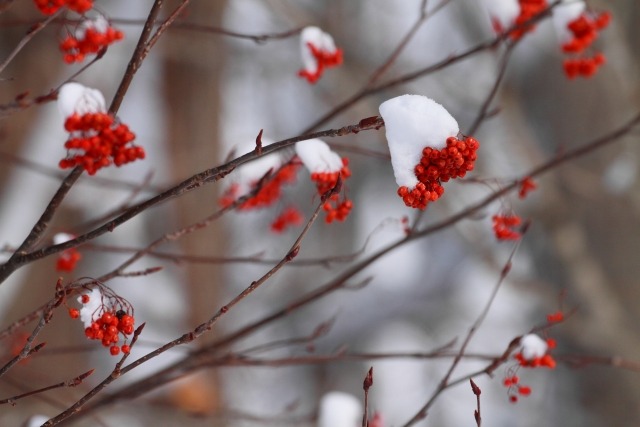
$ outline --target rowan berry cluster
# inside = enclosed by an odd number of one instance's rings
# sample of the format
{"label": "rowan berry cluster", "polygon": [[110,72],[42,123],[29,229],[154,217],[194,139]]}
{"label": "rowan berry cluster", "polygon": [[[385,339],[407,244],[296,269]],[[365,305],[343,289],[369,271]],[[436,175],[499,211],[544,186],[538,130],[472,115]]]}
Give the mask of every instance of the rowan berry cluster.
{"label": "rowan berry cluster", "polygon": [[[520,378],[516,375],[520,368],[534,368],[545,367],[551,369],[556,368],[556,362],[549,353],[550,350],[556,347],[556,341],[550,338],[544,339],[534,334],[529,334],[522,337],[520,341],[521,345],[520,349],[514,356],[517,362],[516,365],[509,368],[503,381],[503,385],[508,388],[508,394],[510,402],[516,403],[520,396],[527,396],[531,394],[531,387],[521,383]],[[552,316],[558,316],[557,312]]]}
{"label": "rowan berry cluster", "polygon": [[299,76],[305,78],[310,83],[315,84],[324,72],[325,68],[335,67],[341,64],[343,60],[343,53],[341,49],[337,48],[331,35],[314,26],[310,26],[303,29],[301,33],[301,51],[304,68],[298,72]]}
{"label": "rowan berry cluster", "polygon": [[71,272],[75,269],[76,265],[82,256],[76,248],[72,248],[62,251],[56,262],[56,270],[58,271]]}
{"label": "rowan berry cluster", "polygon": [[[340,178],[343,182],[351,176],[351,172],[348,166],[348,158],[342,158],[342,167],[339,171],[329,172],[311,172],[311,179],[316,185],[318,194],[323,195],[335,188]],[[324,204],[323,209],[326,215],[325,220],[326,223],[331,223],[335,220],[340,221],[344,221],[349,214],[353,206],[352,201],[345,197],[340,201],[340,194],[332,194]]]}
{"label": "rowan berry cluster", "polygon": [[[81,310],[74,308],[69,308],[69,316],[74,319],[81,319],[85,324],[85,335],[88,339],[101,341],[102,345],[109,348],[111,355],[118,355],[121,351],[126,354],[130,352],[130,346],[126,343],[127,337],[134,332],[135,319],[131,305],[125,300],[115,294],[102,285],[100,289],[95,289],[80,296],[77,300],[84,305]],[[125,343],[119,347],[120,334],[124,337]]]}
{"label": "rowan berry cluster", "polygon": [[301,225],[303,221],[303,217],[299,210],[292,206],[290,206],[278,215],[271,225],[271,229],[273,232],[280,233],[284,232],[288,227]]}
{"label": "rowan berry cluster", "polygon": [[461,140],[450,136],[446,141],[446,146],[440,150],[429,147],[423,148],[420,163],[415,166],[414,173],[419,181],[412,190],[405,186],[399,187],[398,194],[403,200],[406,206],[421,209],[425,209],[429,203],[439,199],[445,191],[441,184],[452,179],[464,177],[468,171],[473,170],[479,144],[477,140],[471,137],[465,137]]}
{"label": "rowan berry cluster", "polygon": [[597,52],[590,56],[583,53],[594,44],[592,43],[597,39],[599,31],[604,29],[609,25],[611,18],[610,12],[603,12],[596,15],[584,12],[575,19],[568,23],[567,26],[572,38],[561,46],[564,53],[582,55],[576,57],[564,59],[563,65],[565,73],[569,79],[573,79],[579,76],[587,78],[592,76],[597,72],[598,68],[606,62],[606,58],[601,52]]}
{"label": "rowan berry cluster", "polygon": [[520,217],[516,215],[510,214],[505,214],[503,215],[495,215],[492,217],[494,234],[498,240],[517,240],[521,238],[521,233],[513,229],[520,225],[522,221]]}
{"label": "rowan berry cluster", "polygon": [[537,184],[533,181],[533,179],[529,177],[525,177],[520,183],[520,185],[518,193],[519,198],[522,199],[526,198],[529,193],[537,188]]}
{"label": "rowan berry cluster", "polygon": [[122,40],[124,36],[122,32],[110,26],[108,22],[104,17],[101,16],[93,20],[86,20],[76,32],[74,35],[69,34],[60,44],[60,48],[64,54],[64,61],[69,64],[76,62],[82,62],[87,54],[92,54],[96,53],[117,41]]}
{"label": "rowan berry cluster", "polygon": [[510,32],[509,35],[513,40],[517,40],[523,37],[527,33],[535,30],[535,25],[527,22],[529,21],[537,15],[544,11],[547,6],[547,0],[519,0],[520,12],[516,18],[514,24],[518,27]]}
{"label": "rowan berry cluster", "polygon": [[503,379],[503,385],[508,389],[507,394],[508,392],[509,401],[513,403],[518,402],[520,396],[529,396],[531,393],[531,387],[520,383],[520,378],[516,375],[512,375]]}
{"label": "rowan berry cluster", "polygon": [[[293,162],[284,165],[278,169],[273,177],[264,177],[256,181],[249,183],[250,191],[258,190],[255,195],[239,205],[238,209],[243,210],[259,209],[273,205],[276,201],[280,199],[282,192],[282,187],[287,184],[295,182],[297,173],[300,166],[299,163]],[[227,207],[234,203],[242,194],[240,194],[240,184],[234,183],[229,186],[219,201],[220,206]]]}
{"label": "rowan berry cluster", "polygon": [[343,53],[342,49],[337,49],[332,52],[324,50],[309,42],[307,46],[311,54],[316,59],[316,67],[315,71],[310,71],[307,69],[303,69],[298,72],[299,76],[307,79],[308,82],[313,84],[317,82],[324,72],[324,69],[339,66],[343,61]]}
{"label": "rowan berry cluster", "polygon": [[34,0],[35,6],[45,15],[52,15],[57,12],[60,8],[65,7],[80,14],[83,14],[93,8],[93,0]]}
{"label": "rowan berry cluster", "polygon": [[130,131],[127,125],[117,122],[109,113],[95,112],[97,113],[75,114],[68,117],[65,122],[65,129],[70,133],[70,137],[65,144],[65,148],[80,153],[74,154],[68,151],[68,157],[59,161],[59,166],[63,169],[81,166],[91,175],[95,174],[101,168],[114,164],[118,166],[137,160],[146,158],[144,148],[131,144],[135,138],[135,134]]}

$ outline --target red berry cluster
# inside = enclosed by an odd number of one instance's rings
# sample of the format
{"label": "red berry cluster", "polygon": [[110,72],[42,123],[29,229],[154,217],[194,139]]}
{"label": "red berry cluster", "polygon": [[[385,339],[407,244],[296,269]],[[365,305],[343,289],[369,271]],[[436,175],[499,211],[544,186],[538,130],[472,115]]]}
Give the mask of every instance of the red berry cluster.
{"label": "red berry cluster", "polygon": [[76,248],[71,248],[66,250],[62,251],[56,262],[56,270],[59,271],[71,272],[75,269],[77,262],[83,257]]}
{"label": "red berry cluster", "polygon": [[515,403],[518,401],[519,397],[518,395],[523,396],[528,396],[531,394],[531,390],[530,386],[524,385],[520,383],[520,378],[516,375],[506,377],[503,381],[503,385],[508,388],[508,394],[510,402]]}
{"label": "red berry cluster", "polygon": [[[91,326],[85,329],[85,336],[92,340],[97,340],[101,341],[103,346],[109,347],[111,355],[118,355],[121,351],[128,354],[130,350],[130,345],[124,344],[121,346],[116,345],[119,341],[119,333],[125,336],[133,334],[135,321],[134,317],[128,314],[123,310],[112,311],[104,311],[101,316],[91,323]],[[71,308],[69,312],[70,317],[74,319],[79,318],[80,314],[79,309]],[[89,297],[83,294],[83,302],[85,297]]]}
{"label": "red berry cluster", "polygon": [[[520,366],[525,367],[535,368],[540,367],[546,367],[553,370],[556,366],[556,362],[554,358],[548,353],[540,357],[537,357],[531,360],[525,359],[521,352],[514,355]],[[547,344],[550,349],[555,347],[555,340],[551,339],[547,339]]]}
{"label": "red berry cluster", "polygon": [[88,113],[83,115],[74,114],[65,120],[65,129],[72,134],[65,144],[65,148],[69,150],[78,150],[84,153],[69,156],[59,162],[59,166],[63,169],[81,166],[91,175],[95,174],[98,170],[113,163],[118,167],[122,165],[136,160],[145,158],[145,152],[143,148],[129,144],[135,139],[135,135],[129,129],[127,125],[116,122],[112,116],[106,113]]}
{"label": "red berry cluster", "polygon": [[64,61],[69,64],[76,62],[82,62],[87,54],[97,53],[102,49],[115,42],[123,39],[124,35],[121,31],[115,29],[109,26],[105,32],[100,32],[94,28],[87,28],[84,33],[84,37],[75,37],[71,35],[67,36],[60,45],[60,48],[64,54]]}
{"label": "red berry cluster", "polygon": [[520,183],[520,185],[518,195],[520,199],[524,199],[529,193],[537,188],[537,184],[533,181],[533,179],[529,177],[525,177]]}
{"label": "red berry cluster", "polygon": [[479,144],[477,140],[471,137],[465,137],[461,140],[454,137],[449,137],[446,142],[447,146],[440,150],[429,147],[425,147],[422,152],[422,157],[419,164],[415,166],[414,173],[419,181],[413,189],[403,186],[398,189],[398,194],[407,206],[420,209],[425,209],[429,203],[439,199],[445,191],[441,184],[452,179],[464,177],[468,171],[473,170]]}
{"label": "red berry cluster", "polygon": [[492,217],[493,223],[493,228],[495,235],[498,240],[517,240],[521,238],[521,233],[512,228],[516,227],[522,223],[520,216],[507,214],[505,215],[495,215]]}
{"label": "red berry cluster", "polygon": [[[260,180],[251,184],[253,191],[257,186],[261,187],[255,195],[241,204],[238,209],[243,210],[247,210],[263,208],[271,205],[281,198],[282,191],[282,187],[286,184],[295,182],[296,177],[300,164],[298,163],[288,163],[283,166],[277,171],[273,177],[264,181]],[[232,184],[225,192],[219,201],[220,206],[227,207],[234,203],[238,197],[239,188],[239,184]]]}
{"label": "red berry cluster", "polygon": [[291,206],[283,211],[271,224],[271,230],[278,233],[285,231],[288,227],[293,226],[298,226],[302,224],[303,218],[302,214],[295,207]]}
{"label": "red berry cluster", "polygon": [[306,43],[309,49],[316,60],[316,68],[315,72],[311,72],[305,69],[300,70],[297,74],[301,77],[306,78],[308,82],[313,84],[316,83],[323,73],[325,68],[334,67],[340,65],[343,61],[343,54],[342,49],[338,49],[334,52],[328,52],[320,49],[311,43]]}
{"label": "red berry cluster", "polygon": [[[337,185],[339,177],[343,181],[347,179],[352,175],[348,165],[348,158],[342,158],[342,166],[341,170],[333,172],[315,172],[311,173],[311,180],[315,182],[319,194],[322,195],[332,190]],[[349,214],[353,206],[352,201],[344,197],[341,202],[339,194],[332,194],[324,204],[322,209],[326,212],[325,223],[331,223],[335,220],[340,221],[344,221]]]}
{"label": "red berry cluster", "polygon": [[515,21],[515,26],[522,26],[510,32],[509,36],[514,40],[518,40],[527,33],[532,31],[536,28],[534,24],[524,24],[526,23],[537,15],[544,11],[547,6],[546,0],[519,0],[520,12]]}
{"label": "red berry cluster", "polygon": [[[574,38],[562,46],[563,53],[574,54],[581,54],[591,46],[598,36],[598,31],[602,30],[608,26],[611,20],[611,14],[608,12],[603,12],[597,15],[591,15],[585,12],[567,25]],[[597,72],[598,68],[606,62],[604,54],[598,52],[590,56],[585,55],[567,59],[563,62],[563,66],[565,73],[569,79],[573,79],[579,76],[587,78],[592,76]]]}
{"label": "red berry cluster", "polygon": [[52,15],[62,7],[65,7],[80,14],[83,14],[93,8],[93,0],[34,0],[35,5],[40,11],[42,13],[46,15]]}
{"label": "red berry cluster", "polygon": [[91,326],[85,329],[85,334],[89,339],[101,341],[103,346],[110,347],[110,354],[117,355],[122,349],[123,353],[129,353],[129,346],[125,344],[121,348],[116,344],[119,340],[119,334],[122,333],[125,337],[132,334],[134,330],[134,325],[135,319],[122,310],[109,312],[109,311],[103,312],[101,316],[96,321],[92,322]]}
{"label": "red berry cluster", "polygon": [[[550,323],[558,323],[563,321],[564,319],[564,315],[562,311],[560,311],[547,315],[547,322]],[[547,344],[549,344],[549,340],[548,339]]]}

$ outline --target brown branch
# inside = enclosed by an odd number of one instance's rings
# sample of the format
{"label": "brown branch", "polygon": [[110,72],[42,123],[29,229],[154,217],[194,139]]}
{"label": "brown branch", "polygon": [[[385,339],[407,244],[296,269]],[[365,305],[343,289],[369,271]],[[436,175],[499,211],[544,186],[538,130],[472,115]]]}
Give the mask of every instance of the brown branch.
{"label": "brown branch", "polygon": [[[337,276],[333,280],[289,303],[284,307],[208,345],[148,378],[133,384],[119,392],[117,396],[107,396],[93,405],[92,410],[112,404],[119,401],[134,398],[200,368],[212,361],[211,353],[251,334],[265,326],[292,313],[345,286],[348,280],[385,255],[413,240],[429,235],[453,225],[463,219],[476,213],[494,201],[504,196],[518,187],[520,179],[489,195],[480,201],[442,221],[411,234],[383,248]],[[522,179],[527,176],[537,176],[573,159],[608,145],[630,132],[640,121],[639,113],[634,118],[612,132],[585,145],[552,159],[523,175]],[[504,363],[519,344],[519,339],[513,341],[501,356],[494,359],[486,368],[448,383],[450,387],[482,374],[492,375],[493,371]]]}
{"label": "brown branch", "polygon": [[45,392],[54,389],[66,387],[75,387],[79,385],[89,376],[94,372],[94,368],[68,381],[62,382],[18,395],[5,399],[0,400],[0,405],[5,404],[10,404],[13,406],[15,405],[17,400]]}
{"label": "brown branch", "polygon": [[13,50],[1,64],[0,62],[0,75],[8,65],[15,57],[33,38],[59,15],[60,10],[43,21],[40,21],[31,26],[31,27],[26,34],[20,41]]}
{"label": "brown branch", "polygon": [[[178,197],[212,182],[219,180],[225,176],[238,166],[256,158],[256,152],[252,151],[221,166],[208,169],[193,176],[165,191],[132,207],[123,214],[93,230],[67,242],[42,248],[26,254],[22,253],[16,253],[4,264],[0,266],[0,284],[14,271],[28,263],[76,246],[100,236],[108,232],[112,232],[115,228],[131,219],[153,206],[170,199]],[[345,126],[341,128],[322,131],[291,138],[263,147],[263,155],[288,147],[299,141],[323,137],[336,137],[367,130],[378,129],[385,124],[379,116],[374,119],[354,125]]]}
{"label": "brown branch", "polygon": [[[117,367],[117,378],[123,375],[151,359],[156,357],[177,346],[192,342],[207,331],[211,330],[217,321],[225,315],[240,302],[269,280],[274,275],[286,264],[295,258],[299,252],[302,242],[316,220],[325,202],[340,187],[340,180],[336,187],[328,192],[323,196],[314,213],[307,223],[305,227],[281,261],[256,281],[251,282],[251,284],[225,305],[220,308],[212,317],[189,332],[140,358],[123,368]],[[49,421],[45,426],[52,426],[63,420],[78,414],[80,410],[88,400],[100,391],[95,389],[86,396],[74,404],[55,418]],[[103,382],[109,383],[116,379],[112,375]]]}
{"label": "brown branch", "polygon": [[[502,285],[511,269],[512,261],[514,256],[522,241],[522,238],[514,246],[489,297],[483,309],[469,330],[456,356],[452,362],[448,370],[429,399],[410,420],[403,425],[403,427],[408,427],[426,418],[429,410],[439,396],[450,386],[449,381],[452,375],[465,353],[467,347],[473,337],[484,321],[489,312]],[[521,233],[523,238],[528,228],[528,224],[524,224]]]}
{"label": "brown branch", "polygon": [[[129,357],[130,353],[125,353],[116,365],[110,375],[104,380],[70,407],[55,417],[43,424],[43,427],[55,426],[68,418],[81,411],[85,403],[91,399],[119,377],[121,372],[121,368],[126,359]],[[131,342],[130,347],[133,348],[139,336],[145,327],[145,323],[142,323],[135,331]]]}

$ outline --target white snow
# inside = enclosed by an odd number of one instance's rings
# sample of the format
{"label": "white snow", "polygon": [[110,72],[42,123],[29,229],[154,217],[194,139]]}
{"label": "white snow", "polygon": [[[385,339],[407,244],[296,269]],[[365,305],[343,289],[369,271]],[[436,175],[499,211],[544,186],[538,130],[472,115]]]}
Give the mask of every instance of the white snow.
{"label": "white snow", "polygon": [[82,115],[87,113],[106,112],[106,105],[105,98],[99,90],[83,86],[82,84],[73,82],[63,85],[59,90],[57,103],[59,111],[64,119],[76,113]]}
{"label": "white snow", "polygon": [[318,65],[316,59],[311,52],[308,46],[308,42],[319,50],[333,55],[337,50],[335,43],[331,35],[314,26],[308,26],[303,29],[301,33],[300,44],[302,60],[304,69],[311,73],[316,73]]}
{"label": "white snow", "polygon": [[445,148],[447,137],[456,136],[459,132],[458,123],[447,111],[442,105],[425,96],[419,95],[403,95],[383,102],[379,108],[380,113],[385,122],[386,134],[390,152],[392,165],[398,186],[406,186],[412,189],[418,182],[414,172],[415,166],[419,163],[422,156],[422,149],[427,146],[438,149]]}
{"label": "white snow", "polygon": [[311,139],[296,143],[295,148],[296,153],[308,170],[313,173],[326,173],[337,172],[341,170],[343,166],[341,157],[336,153],[323,141],[319,139]]}
{"label": "white snow", "polygon": [[[91,325],[101,314],[100,308],[103,304],[101,291],[97,288],[91,290],[82,294],[78,297],[78,301],[83,305],[80,311],[80,319],[84,324],[85,328],[91,327]],[[85,304],[82,303],[82,295],[86,295],[89,296],[89,301]]]}
{"label": "white snow", "polygon": [[533,360],[541,357],[546,354],[548,349],[548,345],[545,340],[544,340],[535,334],[528,334],[523,336],[521,340],[521,351],[522,355],[525,360]]}
{"label": "white snow", "polygon": [[585,12],[586,8],[584,1],[579,1],[573,0],[559,5],[554,8],[552,14],[552,21],[559,40],[562,45],[568,42],[573,38],[573,34],[568,28],[568,24],[578,18],[581,14]]}
{"label": "white snow", "polygon": [[332,391],[323,396],[320,403],[318,421],[317,427],[357,427],[361,425],[363,413],[362,406],[359,399],[352,395],[344,392]]}
{"label": "white snow", "polygon": [[56,245],[64,243],[75,238],[75,236],[71,234],[67,233],[58,233],[53,236],[53,243]]}
{"label": "white snow", "polygon": [[518,0],[481,0],[481,2],[491,17],[499,22],[503,29],[506,29],[512,26],[520,13],[520,6]]}
{"label": "white snow", "polygon": [[92,29],[102,34],[106,33],[109,27],[109,23],[105,17],[100,15],[95,18],[84,20],[78,27],[75,32],[75,37],[78,39],[84,39],[87,29]]}

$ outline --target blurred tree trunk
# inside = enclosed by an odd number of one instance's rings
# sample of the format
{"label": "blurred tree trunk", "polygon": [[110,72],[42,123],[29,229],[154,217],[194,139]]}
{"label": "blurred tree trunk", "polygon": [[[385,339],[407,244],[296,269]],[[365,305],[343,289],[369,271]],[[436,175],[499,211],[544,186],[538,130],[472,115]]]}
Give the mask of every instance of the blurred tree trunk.
{"label": "blurred tree trunk", "polygon": [[[174,180],[182,179],[219,163],[220,153],[218,140],[221,110],[221,81],[225,44],[224,37],[213,34],[200,34],[196,37],[189,31],[171,30],[164,41],[164,87],[168,111],[168,138],[169,155],[172,160],[172,172]],[[191,327],[211,317],[222,303],[219,298],[220,274],[222,270],[218,266],[185,263],[183,267],[186,278],[190,318],[186,319]],[[184,409],[200,413],[209,413],[219,406],[217,381],[213,372],[191,378],[174,391],[175,403]],[[217,196],[210,185],[183,198],[177,204],[178,223],[183,226],[197,222],[217,209]],[[189,254],[209,255],[222,253],[219,246],[225,241],[222,228],[214,223],[207,228],[180,240],[182,252]],[[203,25],[221,26],[226,1],[192,2],[181,19]],[[172,10],[181,3],[175,0],[168,3],[167,12]]]}

